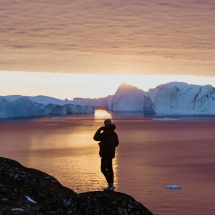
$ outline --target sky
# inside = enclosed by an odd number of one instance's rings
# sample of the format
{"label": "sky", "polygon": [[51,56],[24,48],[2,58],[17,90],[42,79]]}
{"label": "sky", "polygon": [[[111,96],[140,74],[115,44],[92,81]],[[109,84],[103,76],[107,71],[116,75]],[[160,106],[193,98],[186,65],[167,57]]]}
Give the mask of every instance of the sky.
{"label": "sky", "polygon": [[27,95],[45,95],[60,98],[88,97],[93,98],[106,96],[115,92],[120,83],[127,82],[145,90],[170,81],[180,81],[202,85],[207,84],[215,85],[215,0],[152,0],[148,1],[140,0],[84,0],[80,1],[76,0],[39,0],[35,1],[23,0],[0,0],[0,95],[10,95],[14,94]]}

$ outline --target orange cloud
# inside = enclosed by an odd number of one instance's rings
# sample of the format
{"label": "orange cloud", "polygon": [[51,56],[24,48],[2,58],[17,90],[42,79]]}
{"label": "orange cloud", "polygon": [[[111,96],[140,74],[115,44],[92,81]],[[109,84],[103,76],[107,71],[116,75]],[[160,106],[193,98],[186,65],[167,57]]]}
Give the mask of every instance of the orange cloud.
{"label": "orange cloud", "polygon": [[79,1],[61,0],[39,0],[35,1],[23,0],[16,1],[0,0],[0,33],[0,70],[54,71],[63,72],[84,72],[88,73],[97,72],[135,73],[139,74],[146,73],[182,73],[201,74],[203,70],[207,76],[214,72],[215,60],[215,30],[214,26],[215,18],[215,4],[209,0],[189,0],[185,1],[154,0],[148,1],[136,0],[132,1],[128,0],[85,0]]}

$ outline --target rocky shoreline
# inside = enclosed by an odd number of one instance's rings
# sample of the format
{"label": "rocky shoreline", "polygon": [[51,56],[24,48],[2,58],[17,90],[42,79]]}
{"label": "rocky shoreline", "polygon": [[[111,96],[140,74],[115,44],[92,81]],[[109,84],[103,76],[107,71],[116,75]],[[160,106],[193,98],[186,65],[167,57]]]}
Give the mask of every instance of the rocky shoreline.
{"label": "rocky shoreline", "polygon": [[118,192],[108,192],[96,191],[77,194],[73,190],[63,186],[53,177],[45,173],[38,170],[24,167],[19,163],[13,160],[1,157],[0,158],[0,215],[45,215],[65,215],[69,214],[80,215],[131,215],[154,215],[149,210],[140,203],[134,200],[131,196]]}

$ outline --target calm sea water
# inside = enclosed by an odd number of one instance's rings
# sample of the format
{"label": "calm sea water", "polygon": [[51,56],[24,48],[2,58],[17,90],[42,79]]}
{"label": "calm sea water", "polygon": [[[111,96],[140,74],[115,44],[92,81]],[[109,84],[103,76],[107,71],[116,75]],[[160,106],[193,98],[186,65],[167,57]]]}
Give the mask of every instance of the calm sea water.
{"label": "calm sea water", "polygon": [[[116,191],[127,193],[143,204],[155,214],[164,215],[215,215],[215,117],[155,117],[133,116],[112,116],[113,121],[116,125],[120,142],[114,161],[115,181]],[[64,185],[69,187],[78,193],[89,191],[100,190],[107,185],[103,176],[100,172],[100,158],[98,154],[98,144],[92,139],[94,134],[98,127],[103,126],[104,119],[108,117],[106,111],[97,111],[95,116],[46,117],[29,119],[0,121],[0,156],[7,157],[18,161],[25,166],[38,169],[54,176]],[[182,186],[181,190],[168,190],[164,186],[174,184]]]}

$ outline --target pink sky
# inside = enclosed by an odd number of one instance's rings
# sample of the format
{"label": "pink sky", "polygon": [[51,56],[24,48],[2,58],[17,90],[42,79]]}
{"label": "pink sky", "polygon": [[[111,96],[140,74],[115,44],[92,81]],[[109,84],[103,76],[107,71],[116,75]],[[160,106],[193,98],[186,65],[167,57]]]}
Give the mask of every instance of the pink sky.
{"label": "pink sky", "polygon": [[0,5],[0,70],[73,72],[100,73],[130,73],[147,74],[156,73],[179,74],[202,74],[210,76],[214,74],[215,62],[215,2],[208,0],[152,0],[148,1],[136,0],[112,0],[108,1],[100,0],[85,0],[79,1],[61,0],[39,0],[35,1],[23,0],[1,0]]}
{"label": "pink sky", "polygon": [[165,75],[186,75],[215,77],[215,2],[211,0],[152,0],[148,1],[138,0],[80,0],[61,0],[39,0],[35,1],[23,0],[0,0],[0,71],[51,72],[59,73],[88,74],[127,74],[150,75],[156,74]]}

